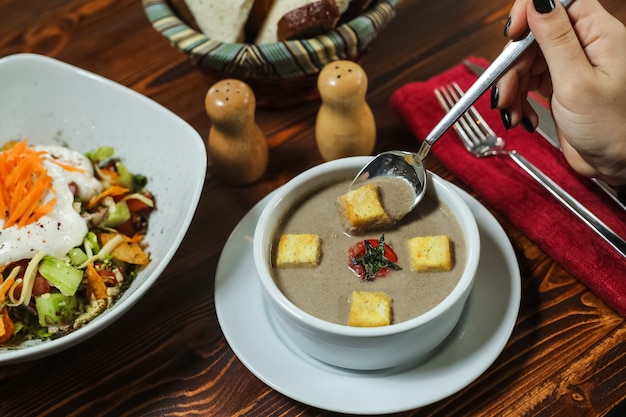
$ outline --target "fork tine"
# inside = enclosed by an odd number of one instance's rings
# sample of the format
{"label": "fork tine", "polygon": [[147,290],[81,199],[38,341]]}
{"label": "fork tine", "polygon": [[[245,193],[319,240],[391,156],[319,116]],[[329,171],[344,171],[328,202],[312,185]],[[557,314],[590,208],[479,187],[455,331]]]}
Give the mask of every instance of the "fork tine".
{"label": "fork tine", "polygon": [[[472,152],[474,152],[475,148],[482,145],[486,134],[479,124],[472,115],[467,112],[461,115],[454,127],[460,137],[466,146],[466,148]],[[461,98],[459,94],[452,86],[447,86],[443,93],[447,98],[448,104],[450,108]]]}
{"label": "fork tine", "polygon": [[[471,150],[474,146],[474,139],[467,133],[472,131],[467,125],[467,123],[464,119],[464,114],[453,126],[457,133],[461,139],[466,149]],[[443,109],[448,113],[455,102],[448,90],[441,88],[434,91],[436,97]]]}
{"label": "fork tine", "polygon": [[[472,121],[464,112],[454,125],[454,128],[468,150],[472,149],[480,139],[476,137],[476,133],[472,126]],[[449,88],[442,88],[439,90],[441,96],[445,102],[446,111],[449,111],[457,101],[452,92]]]}
{"label": "fork tine", "polygon": [[[463,118],[465,122],[465,127],[471,131],[471,135],[476,145],[481,143],[484,137],[487,133],[483,128],[481,121],[476,116],[477,114],[475,109],[472,105],[463,115]],[[463,94],[463,92],[457,84],[454,82],[452,86],[448,86],[448,89],[455,102],[459,100]]]}
{"label": "fork tine", "polygon": [[[495,136],[495,132],[493,131],[473,105],[468,109],[467,113],[472,115],[471,116],[480,127],[483,132],[488,135]],[[455,81],[452,85],[458,95],[457,101],[465,93]]]}
{"label": "fork tine", "polygon": [[[459,120],[461,127],[465,130],[466,134],[470,137],[475,145],[480,144],[485,133],[480,124],[476,119],[470,112],[471,108],[463,114]],[[457,91],[461,89],[457,85],[453,86],[448,86],[447,89],[452,104],[456,103],[460,98],[462,94]]]}

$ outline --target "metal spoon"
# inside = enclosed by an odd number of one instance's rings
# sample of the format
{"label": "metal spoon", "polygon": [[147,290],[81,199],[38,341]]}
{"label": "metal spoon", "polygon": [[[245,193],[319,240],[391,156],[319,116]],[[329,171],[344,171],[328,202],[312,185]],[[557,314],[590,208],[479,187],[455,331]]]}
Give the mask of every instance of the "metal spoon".
{"label": "metal spoon", "polygon": [[[480,96],[500,78],[535,40],[533,33],[529,32],[524,38],[509,43],[502,52],[467,91],[461,98],[430,132],[422,143],[417,153],[398,151],[387,151],[376,156],[357,174],[350,187],[351,189],[365,181],[384,176],[397,178],[407,182],[411,187],[414,193],[414,201],[407,213],[414,209],[422,199],[426,191],[426,172],[423,161],[430,149],[435,143],[474,103]],[[567,8],[575,0],[561,0],[562,5]]]}

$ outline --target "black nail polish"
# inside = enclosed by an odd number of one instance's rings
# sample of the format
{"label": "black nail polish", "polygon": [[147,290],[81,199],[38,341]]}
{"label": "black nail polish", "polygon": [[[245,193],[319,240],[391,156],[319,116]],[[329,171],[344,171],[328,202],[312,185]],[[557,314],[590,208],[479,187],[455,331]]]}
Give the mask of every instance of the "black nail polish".
{"label": "black nail polish", "polygon": [[502,122],[506,130],[509,130],[511,127],[511,119],[510,114],[507,109],[503,109],[501,110],[500,110]]}
{"label": "black nail polish", "polygon": [[511,25],[512,21],[511,22],[511,17],[509,16],[505,24],[504,29],[504,33],[503,31],[504,37],[508,37],[508,31]]}
{"label": "black nail polish", "polygon": [[532,121],[527,118],[522,118],[521,123],[522,127],[530,133],[534,133],[535,129],[534,125],[533,125]]}
{"label": "black nail polish", "polygon": [[495,109],[497,107],[499,99],[499,90],[497,86],[495,84],[492,88],[491,95],[491,99],[490,106],[491,104],[491,109]]}
{"label": "black nail polish", "polygon": [[537,12],[544,14],[551,12],[555,8],[555,4],[554,0],[533,0],[534,6]]}

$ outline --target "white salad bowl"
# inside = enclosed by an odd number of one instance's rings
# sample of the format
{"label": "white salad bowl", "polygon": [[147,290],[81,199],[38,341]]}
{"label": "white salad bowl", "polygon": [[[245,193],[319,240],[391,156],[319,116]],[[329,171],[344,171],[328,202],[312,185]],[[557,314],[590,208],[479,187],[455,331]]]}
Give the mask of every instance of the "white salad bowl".
{"label": "white salad bowl", "polygon": [[27,138],[29,144],[45,144],[62,145],[84,153],[102,146],[112,146],[118,156],[132,172],[145,175],[148,179],[147,189],[154,193],[157,208],[149,218],[148,234],[145,239],[152,261],[143,269],[118,301],[87,325],[55,340],[26,342],[8,349],[0,348],[0,364],[15,363],[42,357],[72,346],[99,332],[126,313],[149,289],[171,260],[187,231],[198,204],[206,172],[206,153],[203,140],[193,128],[173,113],[137,92],[94,74],[48,57],[32,54],[18,54],[0,58],[0,142]]}
{"label": "white salad bowl", "polygon": [[289,300],[276,285],[271,274],[271,254],[273,237],[281,220],[296,203],[322,185],[340,179],[353,178],[370,159],[369,157],[353,157],[331,161],[310,169],[299,175],[277,190],[261,214],[255,231],[253,243],[253,254],[256,270],[271,318],[277,331],[289,345],[322,362],[339,367],[355,370],[374,370],[412,366],[426,359],[446,338],[455,327],[461,316],[467,299],[472,289],[478,265],[480,250],[480,240],[476,222],[468,206],[450,184],[432,173],[428,175],[428,186],[456,218],[461,228],[466,243],[466,260],[460,280],[448,296],[430,310],[412,319],[382,327],[361,328],[332,323],[316,317],[302,310]]}

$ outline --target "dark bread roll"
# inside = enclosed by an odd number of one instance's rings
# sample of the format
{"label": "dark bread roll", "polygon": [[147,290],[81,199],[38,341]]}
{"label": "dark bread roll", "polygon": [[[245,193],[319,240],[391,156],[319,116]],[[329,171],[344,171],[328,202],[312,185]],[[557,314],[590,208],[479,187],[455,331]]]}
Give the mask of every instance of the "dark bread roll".
{"label": "dark bread roll", "polygon": [[325,32],[335,27],[341,16],[341,12],[335,0],[317,0],[300,7],[292,10],[288,12],[279,19],[277,26],[277,41],[284,41],[294,39],[304,39],[313,37]]}

